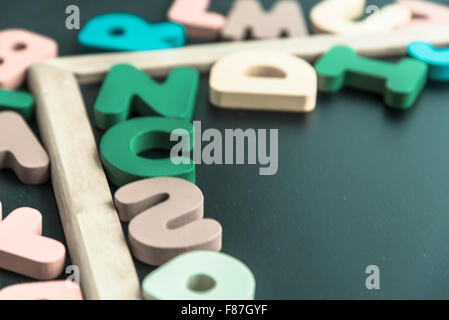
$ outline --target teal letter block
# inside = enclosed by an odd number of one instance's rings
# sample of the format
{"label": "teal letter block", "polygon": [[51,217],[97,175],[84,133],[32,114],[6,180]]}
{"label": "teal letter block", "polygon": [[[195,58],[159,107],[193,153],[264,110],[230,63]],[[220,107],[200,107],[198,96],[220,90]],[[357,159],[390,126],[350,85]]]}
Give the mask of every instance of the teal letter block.
{"label": "teal letter block", "polygon": [[408,47],[408,52],[410,56],[421,61],[425,63],[429,66],[429,79],[439,81],[449,81],[449,48],[438,49],[434,48],[431,44],[422,42],[412,42]]}
{"label": "teal letter block", "polygon": [[109,180],[116,186],[120,186],[139,179],[154,177],[179,177],[195,183],[195,165],[191,159],[184,157],[177,157],[180,163],[175,165],[170,158],[156,159],[150,159],[138,155],[145,150],[158,149],[170,150],[178,141],[170,141],[170,135],[176,129],[183,129],[190,136],[183,140],[189,141],[188,151],[193,150],[194,132],[192,124],[181,120],[158,117],[143,117],[128,120],[110,128],[103,136],[100,143],[100,153],[102,162]]}
{"label": "teal letter block", "polygon": [[420,61],[414,59],[406,58],[402,59],[399,63],[393,63],[372,59],[357,56],[356,52],[351,48],[344,46],[336,46],[331,49],[318,60],[315,66],[318,76],[318,89],[325,92],[336,92],[345,86],[382,94],[387,105],[394,108],[403,109],[410,108],[415,102],[420,93],[423,89],[427,80],[427,65]]}

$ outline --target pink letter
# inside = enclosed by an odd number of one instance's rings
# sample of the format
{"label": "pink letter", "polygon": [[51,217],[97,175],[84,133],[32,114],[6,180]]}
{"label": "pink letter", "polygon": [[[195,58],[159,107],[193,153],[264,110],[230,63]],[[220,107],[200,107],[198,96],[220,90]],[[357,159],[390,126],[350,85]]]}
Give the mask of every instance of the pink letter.
{"label": "pink letter", "polygon": [[226,21],[225,17],[217,13],[207,12],[210,2],[210,0],[175,0],[170,8],[168,12],[168,19],[172,21],[183,25],[186,29],[187,37],[208,40],[213,40],[217,38],[221,29],[224,27]]}
{"label": "pink letter", "polygon": [[[64,266],[65,258],[65,248],[63,244],[58,241],[42,236],[42,216],[39,211],[31,208],[18,208],[8,215],[4,221],[0,221],[0,268],[41,280],[47,280],[56,278],[61,273]],[[1,206],[0,208],[0,219],[1,217]]]}

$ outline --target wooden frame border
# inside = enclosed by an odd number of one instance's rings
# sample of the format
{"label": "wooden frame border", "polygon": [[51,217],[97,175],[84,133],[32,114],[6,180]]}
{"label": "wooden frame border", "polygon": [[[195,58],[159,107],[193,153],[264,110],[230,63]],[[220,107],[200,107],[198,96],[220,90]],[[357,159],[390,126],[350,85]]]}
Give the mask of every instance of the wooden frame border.
{"label": "wooden frame border", "polygon": [[413,41],[425,41],[437,46],[449,45],[449,26],[404,30],[368,35],[316,35],[308,37],[196,45],[175,49],[145,52],[97,54],[66,57],[49,60],[31,67],[28,73],[28,82],[36,100],[36,116],[41,136],[50,156],[52,182],[72,262],[80,268],[81,284],[85,299],[140,299],[140,285],[130,252],[127,246],[113,202],[108,183],[100,161],[92,129],[87,114],[79,85],[100,82],[112,65],[119,63],[130,63],[152,76],[165,76],[173,68],[179,66],[193,66],[201,72],[207,72],[215,61],[227,54],[243,50],[260,50],[264,49],[285,51],[311,61],[315,59],[335,44],[345,44],[354,48],[359,54],[374,57],[382,57],[404,55],[408,44]]}

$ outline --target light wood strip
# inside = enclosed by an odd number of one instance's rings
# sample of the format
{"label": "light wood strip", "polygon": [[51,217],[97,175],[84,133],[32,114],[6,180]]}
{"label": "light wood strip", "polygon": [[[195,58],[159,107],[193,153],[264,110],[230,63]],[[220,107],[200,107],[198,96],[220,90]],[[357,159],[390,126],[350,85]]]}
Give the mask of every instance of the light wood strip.
{"label": "light wood strip", "polygon": [[127,246],[119,219],[114,207],[111,193],[98,154],[94,137],[77,81],[72,73],[43,64],[32,67],[29,71],[28,81],[36,100],[37,107],[36,116],[42,138],[51,160],[51,175],[55,194],[72,262],[80,268],[81,285],[86,299],[140,299],[140,286],[130,252]]}

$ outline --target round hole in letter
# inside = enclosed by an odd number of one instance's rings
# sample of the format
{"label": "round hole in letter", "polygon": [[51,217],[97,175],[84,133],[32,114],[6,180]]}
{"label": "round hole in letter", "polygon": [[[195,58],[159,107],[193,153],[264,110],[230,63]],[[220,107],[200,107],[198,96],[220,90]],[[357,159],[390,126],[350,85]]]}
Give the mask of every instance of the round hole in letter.
{"label": "round hole in letter", "polygon": [[13,45],[13,50],[16,51],[21,51],[25,50],[27,46],[26,44],[22,42],[18,42]]}
{"label": "round hole in letter", "polygon": [[124,34],[125,32],[125,30],[124,29],[120,27],[115,27],[117,28],[113,28],[110,30],[110,34],[114,36],[120,36]]}
{"label": "round hole in letter", "polygon": [[191,290],[197,292],[205,292],[211,290],[216,284],[215,280],[209,276],[208,276],[204,274],[197,274],[190,277],[187,282],[187,287]]}
{"label": "round hole in letter", "polygon": [[137,154],[140,158],[141,157],[149,159],[160,159],[169,158],[170,156],[170,151],[165,149],[159,148],[153,148],[151,149],[142,151]]}
{"label": "round hole in letter", "polygon": [[170,149],[167,148],[167,145],[171,147],[170,136],[166,132],[155,131],[146,133],[135,136],[131,144],[131,150],[137,155],[144,158],[151,159],[162,159],[170,157]]}
{"label": "round hole in letter", "polygon": [[245,75],[249,77],[256,77],[275,78],[286,78],[286,73],[282,70],[278,68],[272,66],[266,65],[261,65],[257,66],[253,66],[246,70],[246,71]]}

